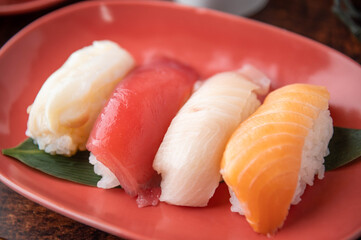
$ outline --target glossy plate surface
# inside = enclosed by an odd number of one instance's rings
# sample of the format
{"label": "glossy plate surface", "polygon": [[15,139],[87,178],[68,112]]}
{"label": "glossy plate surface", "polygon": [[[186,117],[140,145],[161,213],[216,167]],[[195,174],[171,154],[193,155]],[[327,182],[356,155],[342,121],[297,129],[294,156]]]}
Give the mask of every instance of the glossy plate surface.
{"label": "glossy plate surface", "polygon": [[[26,107],[31,104],[45,79],[63,63],[72,52],[97,40],[108,39],[115,41],[131,52],[139,63],[157,53],[178,59],[193,66],[204,78],[216,72],[238,68],[245,63],[253,64],[271,77],[273,89],[294,82],[314,83],[327,86],[331,94],[331,112],[336,126],[361,128],[361,66],[336,51],[294,34],[257,22],[208,10],[199,10],[162,2],[117,1],[109,2],[98,2],[92,1],[78,4],[56,11],[32,23],[9,41],[0,51],[0,149],[12,147],[24,140],[27,120]],[[54,178],[27,167],[13,159],[0,155],[0,179],[11,188],[30,199],[66,216],[116,235],[130,238],[147,239],[267,239],[253,232],[243,216],[230,212],[226,186],[222,183],[206,208],[179,207],[162,204],[156,207],[138,208],[134,199],[128,196],[120,189],[104,190],[80,185]],[[361,162],[359,161],[340,169],[326,173],[324,180],[315,182],[313,187],[308,187],[300,204],[292,207],[282,230],[276,235],[274,239],[340,239],[355,236],[361,232],[361,177]]]}

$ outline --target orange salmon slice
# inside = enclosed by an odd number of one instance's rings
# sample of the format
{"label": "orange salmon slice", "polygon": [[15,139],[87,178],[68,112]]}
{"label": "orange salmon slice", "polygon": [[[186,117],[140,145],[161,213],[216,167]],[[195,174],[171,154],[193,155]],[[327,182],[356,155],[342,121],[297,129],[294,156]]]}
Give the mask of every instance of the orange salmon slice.
{"label": "orange salmon slice", "polygon": [[245,214],[247,220],[256,232],[264,234],[274,234],[283,224],[287,216],[290,205],[295,194],[298,182],[305,139],[312,128],[321,111],[328,109],[329,93],[325,87],[303,84],[292,84],[276,90],[269,94],[259,109],[240,125],[229,140],[224,153],[221,165],[221,173],[226,183],[237,198]]}

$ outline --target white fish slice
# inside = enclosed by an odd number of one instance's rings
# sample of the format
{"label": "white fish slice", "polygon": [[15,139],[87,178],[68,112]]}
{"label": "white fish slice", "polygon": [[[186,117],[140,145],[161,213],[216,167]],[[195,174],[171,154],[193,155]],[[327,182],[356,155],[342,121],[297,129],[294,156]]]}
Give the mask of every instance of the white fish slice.
{"label": "white fish slice", "polygon": [[[162,176],[160,200],[174,205],[191,206],[206,206],[209,200],[213,195],[221,179],[220,170],[220,162],[227,141],[240,122],[253,113],[260,104],[255,91],[267,93],[270,82],[261,72],[250,65],[245,68],[234,72],[220,73],[210,78],[192,95],[173,120],[166,134],[154,160],[153,167]],[[261,86],[251,82],[262,83]]]}
{"label": "white fish slice", "polygon": [[29,116],[26,135],[34,139],[34,142],[38,144],[40,149],[43,149],[47,152],[53,154],[73,155],[78,149],[85,150],[85,145],[91,129],[96,118],[105,102],[109,97],[115,86],[134,65],[134,61],[131,55],[115,43],[110,41],[96,41],[90,46],[85,47],[73,53],[64,64],[47,79],[38,94],[34,102],[28,109]]}

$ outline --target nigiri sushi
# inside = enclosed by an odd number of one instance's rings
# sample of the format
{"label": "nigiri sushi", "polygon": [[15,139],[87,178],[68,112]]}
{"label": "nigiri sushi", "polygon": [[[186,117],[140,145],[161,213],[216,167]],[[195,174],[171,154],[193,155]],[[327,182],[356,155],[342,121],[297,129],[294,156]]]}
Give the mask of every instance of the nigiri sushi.
{"label": "nigiri sushi", "polygon": [[45,82],[37,95],[33,104],[28,107],[28,111],[29,117],[27,125],[26,135],[32,138],[39,147],[49,153],[70,156],[74,154],[77,150],[85,150],[86,142],[95,121],[104,104],[107,100],[117,84],[134,65],[133,57],[126,51],[113,42],[109,41],[95,41],[93,45],[85,47],[73,53],[62,66],[49,77]]}
{"label": "nigiri sushi", "polygon": [[103,176],[97,186],[105,188],[112,187],[119,182],[122,188],[131,196],[137,196],[137,202],[139,207],[158,204],[160,176],[153,170],[152,165],[157,150],[172,119],[191,94],[194,83],[199,79],[194,70],[174,60],[163,58],[137,68],[117,86],[115,91],[99,116],[87,144],[87,148],[91,153],[90,161],[94,164],[98,173]]}
{"label": "nigiri sushi", "polygon": [[158,151],[153,164],[154,169],[162,176],[160,201],[175,205],[199,207],[206,206],[209,200],[213,195],[221,179],[220,172],[220,162],[227,141],[240,122],[253,113],[260,104],[256,92],[267,93],[270,81],[265,75],[249,64],[239,71],[219,73],[205,81],[186,103],[173,120]]}
{"label": "nigiri sushi", "polygon": [[259,233],[272,235],[283,225],[291,204],[298,204],[307,184],[312,186],[315,174],[321,180],[324,175],[324,158],[328,153],[328,143],[333,133],[332,119],[328,109],[329,93],[325,87],[305,84],[293,84],[281,88],[274,91],[267,96],[264,103],[255,113],[242,123],[233,134],[228,143],[222,160],[221,171],[224,180],[228,186],[231,194],[232,211],[245,215],[247,220],[255,231]]}

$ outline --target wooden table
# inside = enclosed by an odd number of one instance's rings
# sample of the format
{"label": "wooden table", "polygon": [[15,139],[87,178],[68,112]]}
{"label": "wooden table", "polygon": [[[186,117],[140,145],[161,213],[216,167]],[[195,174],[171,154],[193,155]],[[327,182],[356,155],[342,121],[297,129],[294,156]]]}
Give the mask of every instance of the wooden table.
{"label": "wooden table", "polygon": [[[331,47],[350,57],[361,64],[361,42],[351,34],[347,27],[331,12],[332,0],[325,0],[321,1],[307,0],[288,1],[280,0],[270,0],[266,8],[250,18],[283,28],[315,40]],[[82,224],[49,210],[21,196],[0,183],[0,238],[11,239],[117,239],[117,238],[104,232]],[[66,5],[71,4],[78,1],[66,1],[66,2],[47,9],[26,14],[0,17],[0,47],[10,38],[22,28],[39,17]]]}

